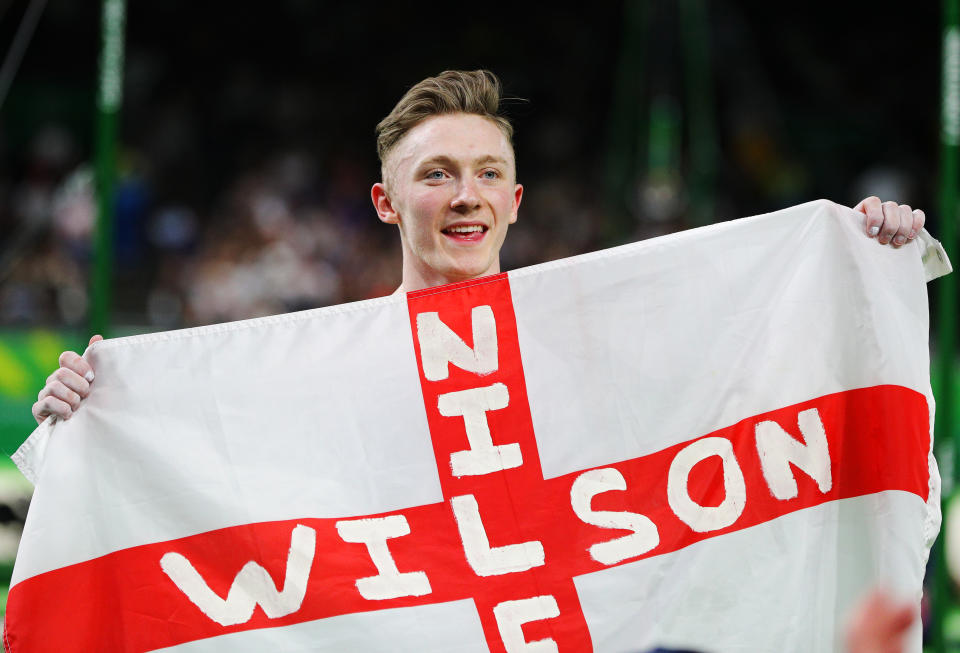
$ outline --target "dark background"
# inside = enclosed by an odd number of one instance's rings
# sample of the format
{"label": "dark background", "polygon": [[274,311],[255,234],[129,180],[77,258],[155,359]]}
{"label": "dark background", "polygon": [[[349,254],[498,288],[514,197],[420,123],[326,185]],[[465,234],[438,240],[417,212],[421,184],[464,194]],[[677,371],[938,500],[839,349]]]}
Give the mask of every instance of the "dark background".
{"label": "dark background", "polygon": [[[399,282],[399,242],[393,228],[380,225],[369,201],[369,187],[379,176],[373,128],[411,84],[447,68],[488,68],[501,76],[508,96],[507,111],[515,121],[520,180],[527,187],[523,206],[504,253],[505,268],[525,265],[719,220],[743,217],[822,197],[850,205],[871,193],[926,209],[930,230],[936,230],[940,26],[938,3],[774,3],[737,0],[450,5],[397,5],[286,0],[270,3],[133,2],[128,6],[125,81],[120,136],[115,319],[145,329],[173,328],[361,299],[391,291]],[[0,116],[0,326],[79,326],[85,322],[90,221],[90,182],[99,32],[99,3],[49,0]],[[716,180],[709,215],[693,218],[692,180],[697,173],[689,126],[697,115],[708,120],[714,135]],[[0,55],[8,49],[28,2],[0,2]],[[691,87],[687,63],[695,46],[707,52],[707,77]],[[683,6],[703,7],[705,30],[684,18]],[[627,164],[610,157],[617,143],[630,145]]]}

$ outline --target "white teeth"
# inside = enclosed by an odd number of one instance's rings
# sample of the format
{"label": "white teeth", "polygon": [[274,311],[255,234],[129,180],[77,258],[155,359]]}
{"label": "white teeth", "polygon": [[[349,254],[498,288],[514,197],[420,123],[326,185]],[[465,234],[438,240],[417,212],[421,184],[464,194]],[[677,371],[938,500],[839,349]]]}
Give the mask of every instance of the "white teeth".
{"label": "white teeth", "polygon": [[466,226],[455,226],[445,229],[445,231],[457,233],[466,233],[479,232],[483,230],[483,227],[480,225],[472,225]]}

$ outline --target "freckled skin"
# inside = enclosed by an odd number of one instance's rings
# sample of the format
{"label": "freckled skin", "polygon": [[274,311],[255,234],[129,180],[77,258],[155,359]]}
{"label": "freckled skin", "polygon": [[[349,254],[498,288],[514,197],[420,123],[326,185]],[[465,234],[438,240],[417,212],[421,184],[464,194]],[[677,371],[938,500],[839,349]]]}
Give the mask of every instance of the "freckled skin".
{"label": "freckled skin", "polygon": [[[431,117],[410,130],[389,154],[384,166],[385,183],[376,183],[370,193],[381,221],[399,226],[403,255],[403,292],[499,273],[499,252],[510,224],[516,221],[523,189],[516,181],[514,153],[505,136],[493,122],[481,116],[459,113]],[[483,225],[485,232],[468,237],[442,231],[454,225]]]}

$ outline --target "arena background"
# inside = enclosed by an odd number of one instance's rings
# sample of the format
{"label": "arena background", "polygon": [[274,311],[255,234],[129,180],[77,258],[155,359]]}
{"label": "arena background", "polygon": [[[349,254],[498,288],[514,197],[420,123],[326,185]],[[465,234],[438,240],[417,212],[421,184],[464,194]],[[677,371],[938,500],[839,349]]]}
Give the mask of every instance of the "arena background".
{"label": "arena background", "polygon": [[[515,122],[520,181],[526,185],[523,205],[502,257],[508,269],[704,224],[760,213],[823,197],[850,205],[872,193],[926,210],[929,231],[942,235],[939,211],[941,8],[937,3],[775,3],[741,0],[666,0],[536,4],[402,5],[286,0],[270,3],[166,2],[132,2],[127,6],[122,107],[119,114],[109,335],[170,329],[352,301],[388,293],[399,283],[400,249],[395,230],[379,223],[369,201],[369,187],[379,176],[373,128],[410,84],[442,70],[488,68],[500,75],[508,95],[507,110]],[[62,349],[83,347],[90,334],[96,95],[101,36],[99,4],[57,0],[0,0],[0,312],[0,443],[9,455],[35,426],[29,410]],[[31,488],[9,463],[0,472],[0,576],[8,578]],[[938,600],[933,623],[958,622]],[[952,476],[951,451],[946,453],[945,476]]]}

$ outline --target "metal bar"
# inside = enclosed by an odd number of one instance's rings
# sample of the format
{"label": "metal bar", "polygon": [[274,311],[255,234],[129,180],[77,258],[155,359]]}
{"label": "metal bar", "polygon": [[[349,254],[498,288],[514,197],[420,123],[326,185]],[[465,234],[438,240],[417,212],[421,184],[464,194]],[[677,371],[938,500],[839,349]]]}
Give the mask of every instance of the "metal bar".
{"label": "metal bar", "polygon": [[[939,195],[940,239],[952,261],[957,261],[956,234],[958,211],[958,145],[960,141],[960,0],[943,0],[941,130]],[[956,330],[956,273],[938,279],[938,301],[936,338],[937,348],[937,385],[935,395],[937,401],[935,432],[939,451],[952,453],[951,475],[944,479],[942,505],[944,515],[955,491],[960,449],[954,421],[954,374]],[[947,646],[945,627],[947,621],[946,616],[952,600],[945,557],[944,536],[942,531],[933,550],[933,567],[935,571],[932,608],[933,622],[931,630],[933,649],[939,653],[945,653]]]}
{"label": "metal bar", "polygon": [[[20,64],[32,37],[46,4],[47,0],[32,0],[25,12],[9,50],[0,69],[0,108],[4,104],[7,94],[19,68]],[[7,7],[3,6],[0,15],[5,12]]]}
{"label": "metal bar", "polygon": [[102,36],[99,84],[97,99],[98,110],[96,150],[95,182],[98,214],[95,233],[94,258],[91,293],[92,297],[89,319],[91,332],[107,335],[110,320],[111,284],[113,261],[113,237],[114,191],[116,171],[117,119],[122,101],[122,91],[126,0],[103,0],[102,11]]}
{"label": "metal bar", "polygon": [[605,182],[606,214],[603,230],[604,244],[618,243],[625,233],[629,233],[632,227],[628,219],[633,199],[632,193],[637,175],[637,155],[642,111],[644,36],[646,25],[646,0],[626,0],[623,10],[623,28],[618,67],[615,77],[607,137]]}
{"label": "metal bar", "polygon": [[704,0],[684,0],[679,3],[681,40],[683,45],[684,57],[685,106],[688,119],[690,163],[687,186],[690,200],[690,216],[693,226],[701,226],[715,221],[714,208],[717,150],[716,134],[714,126],[715,114],[713,86],[710,63],[708,10]]}

